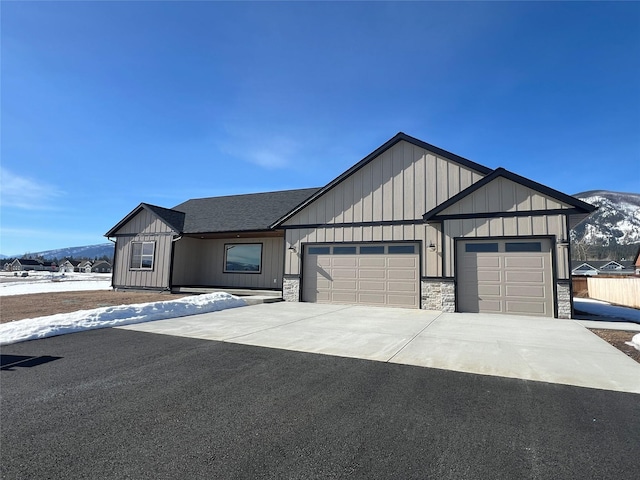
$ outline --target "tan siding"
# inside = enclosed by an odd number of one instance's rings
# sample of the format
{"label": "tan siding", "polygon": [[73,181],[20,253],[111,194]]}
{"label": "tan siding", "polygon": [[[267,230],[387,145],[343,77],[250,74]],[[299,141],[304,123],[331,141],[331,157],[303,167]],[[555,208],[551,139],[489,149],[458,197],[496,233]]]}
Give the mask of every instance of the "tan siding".
{"label": "tan siding", "polygon": [[[281,237],[272,237],[264,238],[196,239],[186,237],[177,242],[175,250],[175,259],[176,267],[173,278],[174,285],[200,285],[222,287],[245,288],[282,288],[282,269],[284,250],[284,243]],[[248,273],[224,273],[224,260],[225,244],[232,243],[262,243],[262,270],[260,274]]]}
{"label": "tan siding", "polygon": [[407,142],[400,142],[383,153],[285,222],[289,226],[310,224],[412,220],[420,219],[423,214],[462,190],[483,176],[477,173]]}
{"label": "tan siding", "polygon": [[[116,260],[114,280],[114,287],[169,289],[169,270],[172,236],[168,235],[137,235],[135,236],[121,236],[117,238],[116,245]],[[129,268],[131,259],[131,246],[132,242],[141,242],[146,242],[151,241],[155,243],[154,266],[152,271],[140,270],[132,270]]]}
{"label": "tan siding", "polygon": [[172,232],[172,229],[158,218],[155,214],[147,210],[143,209],[118,230],[117,234],[130,235],[142,234],[165,233]]}

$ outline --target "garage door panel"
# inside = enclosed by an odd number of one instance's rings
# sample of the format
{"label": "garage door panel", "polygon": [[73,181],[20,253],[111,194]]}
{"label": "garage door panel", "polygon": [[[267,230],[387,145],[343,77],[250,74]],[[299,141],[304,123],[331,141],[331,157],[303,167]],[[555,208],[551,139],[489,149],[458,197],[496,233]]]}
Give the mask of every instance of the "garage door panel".
{"label": "garage door panel", "polygon": [[387,278],[390,280],[410,280],[412,281],[417,280],[417,270],[387,270]]}
{"label": "garage door panel", "polygon": [[546,315],[547,311],[544,303],[538,302],[531,302],[519,301],[516,300],[512,301],[506,301],[508,311],[515,313],[535,315]]}
{"label": "garage door panel", "polygon": [[355,257],[345,256],[336,256],[331,259],[331,267],[357,267],[357,260]]}
{"label": "garage door panel", "polygon": [[360,256],[357,260],[359,267],[369,268],[370,267],[385,268],[386,264],[385,257],[381,256],[372,257]]}
{"label": "garage door panel", "polygon": [[394,306],[406,308],[418,308],[419,304],[418,304],[416,296],[412,295],[401,295],[389,294],[387,297],[387,304],[390,306]]}
{"label": "garage door panel", "polygon": [[331,295],[332,302],[341,303],[357,303],[357,292],[334,291]]}
{"label": "garage door panel", "polygon": [[478,304],[478,308],[474,311],[478,312],[501,313],[503,312],[502,306],[502,302],[498,300],[489,300],[479,299]]}
{"label": "garage door panel", "polygon": [[499,283],[494,285],[480,285],[477,287],[478,295],[481,296],[502,296],[502,287]]}
{"label": "garage door panel", "polygon": [[[331,253],[318,255],[310,255],[305,252],[303,274],[303,301],[379,305],[387,305],[419,308],[420,297],[419,280],[419,250],[415,244],[415,253],[396,253],[397,247],[390,253],[390,246],[400,244],[388,243],[376,243],[373,249],[370,244],[363,245],[351,244],[347,255],[345,245],[335,244],[321,245]],[[405,252],[408,244],[402,243]]]}
{"label": "garage door panel", "polygon": [[387,266],[391,268],[417,268],[417,258],[408,257],[393,256],[389,256],[391,257],[387,257],[388,261]]}
{"label": "garage door panel", "polygon": [[491,240],[500,248],[489,253],[476,245],[469,247],[469,244],[482,244],[482,241],[464,240],[457,241],[457,285],[456,290],[458,310],[470,312],[505,313],[545,316],[552,316],[554,311],[553,306],[554,299],[551,251],[551,241],[547,239],[536,239],[536,244],[541,247],[533,252],[517,245],[532,239],[521,239],[501,239]]}
{"label": "garage door panel", "polygon": [[[383,280],[383,282],[359,281],[359,288],[357,288],[361,291],[373,290],[378,291],[384,291],[386,288],[386,284]],[[337,288],[341,287],[338,285],[333,285]]]}
{"label": "garage door panel", "polygon": [[386,296],[383,294],[375,293],[360,293],[358,296],[358,302],[356,303],[371,305],[384,305],[386,301]]}
{"label": "garage door panel", "polygon": [[349,290],[353,291],[357,290],[357,283],[356,281],[334,280],[333,284],[335,289],[336,288],[337,288],[341,290]]}
{"label": "garage door panel", "polygon": [[334,268],[336,269],[332,269],[331,276],[333,279],[344,278],[349,278],[356,279],[357,277],[357,271],[354,269]]}
{"label": "garage door panel", "polygon": [[416,284],[411,282],[387,282],[387,291],[392,292],[416,292]]}
{"label": "garage door panel", "polygon": [[478,268],[500,268],[501,264],[501,258],[497,256],[482,256],[477,258],[476,264]]}
{"label": "garage door panel", "polygon": [[544,272],[540,271],[523,271],[519,270],[517,271],[505,271],[505,278],[506,282],[513,282],[537,284],[545,284],[545,277]]}
{"label": "garage door panel", "polygon": [[544,259],[537,254],[539,256],[508,257],[505,258],[505,266],[509,268],[516,268],[520,267],[523,268],[540,269],[544,268]]}
{"label": "garage door panel", "polygon": [[482,271],[477,271],[477,275],[470,275],[473,279],[473,276],[477,276],[477,279],[482,282],[502,282],[502,273],[500,270],[494,271],[484,270],[480,270]]}
{"label": "garage door panel", "polygon": [[545,289],[543,285],[535,286],[524,286],[506,285],[506,295],[510,297],[534,298],[543,299],[545,296]]}

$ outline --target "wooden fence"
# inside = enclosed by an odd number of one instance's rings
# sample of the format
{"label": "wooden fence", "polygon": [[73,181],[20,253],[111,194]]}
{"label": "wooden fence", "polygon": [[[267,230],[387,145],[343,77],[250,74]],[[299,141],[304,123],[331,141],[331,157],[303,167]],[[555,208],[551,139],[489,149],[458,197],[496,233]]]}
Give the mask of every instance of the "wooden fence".
{"label": "wooden fence", "polygon": [[[608,277],[595,276],[591,277],[587,277],[587,286],[589,298],[605,301],[614,304],[640,309],[640,277],[633,276],[633,277],[616,278]],[[574,293],[576,290],[576,277],[573,278],[574,286]]]}

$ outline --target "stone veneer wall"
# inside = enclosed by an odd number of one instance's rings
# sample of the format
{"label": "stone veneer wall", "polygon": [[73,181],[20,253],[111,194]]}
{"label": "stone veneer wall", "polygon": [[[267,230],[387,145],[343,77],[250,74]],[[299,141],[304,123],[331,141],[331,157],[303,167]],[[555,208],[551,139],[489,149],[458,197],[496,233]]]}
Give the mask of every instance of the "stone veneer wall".
{"label": "stone veneer wall", "polygon": [[455,287],[453,281],[433,280],[423,280],[421,282],[422,309],[442,311],[445,312],[455,312]]}
{"label": "stone veneer wall", "polygon": [[568,319],[572,318],[571,295],[571,286],[569,283],[561,282],[556,282],[557,295],[558,313],[558,318],[564,319]]}
{"label": "stone veneer wall", "polygon": [[300,277],[285,277],[283,280],[283,297],[284,301],[295,302],[300,302]]}

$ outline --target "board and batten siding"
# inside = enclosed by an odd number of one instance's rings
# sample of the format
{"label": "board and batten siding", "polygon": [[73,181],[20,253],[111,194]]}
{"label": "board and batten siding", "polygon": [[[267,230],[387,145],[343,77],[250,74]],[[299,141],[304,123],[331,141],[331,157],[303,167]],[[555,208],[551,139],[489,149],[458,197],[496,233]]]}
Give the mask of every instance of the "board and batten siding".
{"label": "board and batten siding", "polygon": [[[165,290],[171,288],[169,283],[171,255],[171,244],[174,232],[171,228],[154,214],[146,209],[142,209],[117,231],[116,237],[115,258],[113,284],[115,288],[144,288]],[[131,252],[131,243],[140,242],[155,242],[154,261],[153,270],[130,270]]]}
{"label": "board and batten siding", "polygon": [[[168,234],[152,235],[139,235],[123,236],[118,234],[116,241],[113,286],[117,288],[144,288],[165,290],[170,288],[169,282],[172,235]],[[155,242],[154,258],[153,270],[134,270],[130,269],[132,242]]]}
{"label": "board and batten siding", "polygon": [[[298,254],[287,254],[285,260],[285,274],[300,275],[301,242],[343,242],[423,240],[422,268],[423,275],[440,276],[439,248],[436,252],[424,251],[424,245],[440,243],[439,226],[422,224],[422,215],[436,206],[482,178],[482,174],[406,141],[400,141],[342,181],[282,224],[290,228],[299,225],[300,229],[286,229],[286,244],[295,246]],[[416,221],[416,225],[375,225],[376,222],[389,222]],[[355,224],[348,226],[338,225],[332,228],[331,224]],[[371,221],[374,225],[357,225]]]}
{"label": "board and batten siding", "polygon": [[[539,236],[555,236],[557,240],[564,240],[568,238],[567,226],[564,215],[559,214],[547,215],[508,216],[492,218],[480,218],[445,220],[445,276],[454,276],[454,238],[459,237],[516,237]],[[500,212],[524,212],[568,209],[570,206],[528,187],[506,178],[498,177],[444,210],[439,215],[478,214]],[[568,248],[564,245],[556,243],[556,275],[558,279],[568,280],[570,274],[569,267]]]}
{"label": "board and batten siding", "polygon": [[165,223],[153,213],[145,209],[143,209],[118,230],[117,234],[120,235],[156,234],[161,233],[174,233],[171,227]]}
{"label": "board and batten siding", "polygon": [[[174,257],[173,286],[180,286],[194,285],[222,287],[268,289],[282,289],[284,241],[282,237],[267,237],[216,239],[200,239],[188,237],[184,237],[175,243]],[[261,273],[224,273],[224,266],[225,244],[262,243],[262,254]]]}

